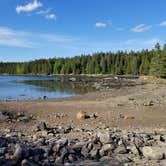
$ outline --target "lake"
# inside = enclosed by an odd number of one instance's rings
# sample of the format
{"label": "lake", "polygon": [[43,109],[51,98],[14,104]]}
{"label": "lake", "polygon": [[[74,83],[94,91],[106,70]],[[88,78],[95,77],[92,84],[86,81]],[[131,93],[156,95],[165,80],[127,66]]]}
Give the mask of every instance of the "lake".
{"label": "lake", "polygon": [[74,96],[81,94],[81,89],[79,90],[73,86],[70,82],[64,81],[65,80],[60,77],[40,76],[10,76],[2,75],[4,76],[0,76],[0,100],[17,100],[34,99],[38,99],[44,97],[42,96],[46,96],[49,98],[62,98]]}

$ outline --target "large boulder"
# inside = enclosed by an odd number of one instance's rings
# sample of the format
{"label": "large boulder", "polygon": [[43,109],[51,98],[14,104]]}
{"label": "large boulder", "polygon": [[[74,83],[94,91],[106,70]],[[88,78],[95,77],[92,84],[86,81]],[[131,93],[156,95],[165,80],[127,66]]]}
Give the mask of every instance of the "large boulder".
{"label": "large boulder", "polygon": [[81,111],[79,112],[78,112],[76,116],[78,120],[79,118],[79,120],[82,119],[87,119],[91,117],[86,113],[87,112]]}
{"label": "large boulder", "polygon": [[146,146],[142,148],[142,150],[143,156],[149,159],[160,160],[164,158],[164,153],[163,148],[160,147],[156,147]]}

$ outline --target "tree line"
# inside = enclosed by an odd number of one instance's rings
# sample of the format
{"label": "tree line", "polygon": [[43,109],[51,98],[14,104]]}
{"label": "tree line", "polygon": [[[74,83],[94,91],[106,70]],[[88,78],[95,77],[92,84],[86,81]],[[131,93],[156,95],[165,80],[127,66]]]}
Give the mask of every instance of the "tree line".
{"label": "tree line", "polygon": [[154,49],[150,50],[132,51],[129,52],[119,51],[115,53],[111,52],[101,52],[90,55],[85,55],[77,56],[69,58],[60,58],[44,59],[36,60],[28,62],[12,63],[6,63],[0,62],[0,74],[42,74],[46,75],[55,74],[101,74],[124,75],[154,75],[158,77],[166,77],[166,43],[162,48],[158,42]]}

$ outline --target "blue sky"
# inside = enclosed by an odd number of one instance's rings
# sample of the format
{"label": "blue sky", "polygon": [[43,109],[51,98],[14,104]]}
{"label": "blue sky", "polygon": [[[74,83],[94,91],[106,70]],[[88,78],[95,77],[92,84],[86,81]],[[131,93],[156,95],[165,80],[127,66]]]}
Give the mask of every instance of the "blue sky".
{"label": "blue sky", "polygon": [[165,41],[166,27],[166,0],[2,0],[0,4],[0,61],[27,61],[42,58],[62,57],[73,56],[88,53],[92,53],[100,51],[135,50],[139,50],[145,48],[151,49],[159,41],[162,45]]}

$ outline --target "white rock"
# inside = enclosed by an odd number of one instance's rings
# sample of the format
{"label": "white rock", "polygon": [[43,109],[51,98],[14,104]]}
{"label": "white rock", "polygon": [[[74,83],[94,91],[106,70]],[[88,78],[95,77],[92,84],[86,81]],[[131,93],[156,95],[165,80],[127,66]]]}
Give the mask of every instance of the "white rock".
{"label": "white rock", "polygon": [[145,157],[150,159],[159,160],[163,159],[164,157],[164,152],[162,148],[160,147],[156,147],[146,146],[142,148],[142,152],[144,156]]}
{"label": "white rock", "polygon": [[111,142],[112,140],[111,136],[109,132],[99,132],[97,135],[97,136],[103,144],[106,144]]}

